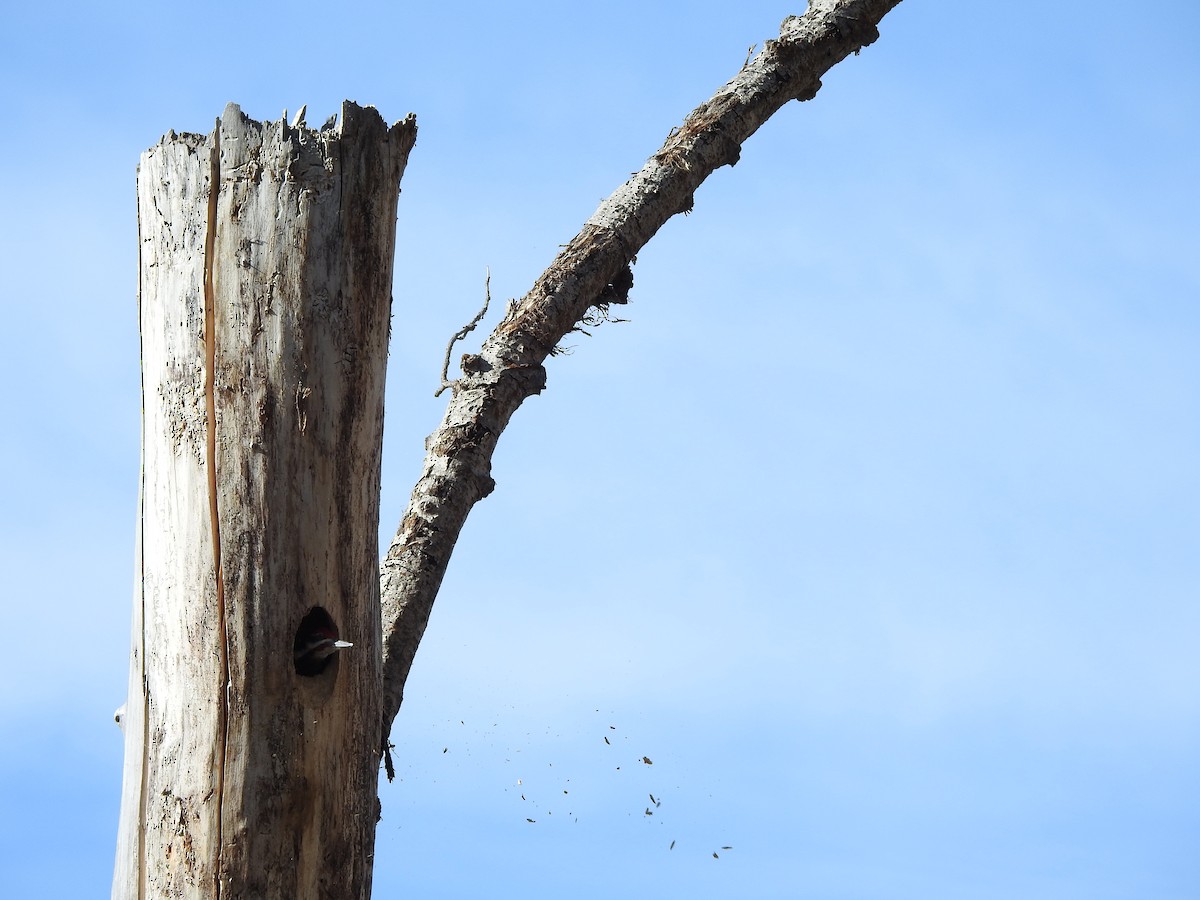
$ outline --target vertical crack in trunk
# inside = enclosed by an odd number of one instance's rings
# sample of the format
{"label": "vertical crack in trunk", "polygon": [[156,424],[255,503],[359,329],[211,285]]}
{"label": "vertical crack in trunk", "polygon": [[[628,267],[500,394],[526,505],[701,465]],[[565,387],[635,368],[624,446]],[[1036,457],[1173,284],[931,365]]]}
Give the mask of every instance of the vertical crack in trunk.
{"label": "vertical crack in trunk", "polygon": [[210,188],[204,254],[203,290],[204,298],[205,340],[204,382],[206,413],[206,456],[214,571],[215,576],[221,697],[218,702],[218,735],[215,795],[217,824],[216,857],[214,862],[215,896],[220,899],[222,883],[221,873],[224,775],[228,729],[228,703],[229,669],[226,614],[221,563],[221,543],[218,510],[216,467],[216,417],[215,394],[216,338],[215,323],[215,244],[220,183],[220,144],[221,122],[219,118],[214,129],[210,167]]}

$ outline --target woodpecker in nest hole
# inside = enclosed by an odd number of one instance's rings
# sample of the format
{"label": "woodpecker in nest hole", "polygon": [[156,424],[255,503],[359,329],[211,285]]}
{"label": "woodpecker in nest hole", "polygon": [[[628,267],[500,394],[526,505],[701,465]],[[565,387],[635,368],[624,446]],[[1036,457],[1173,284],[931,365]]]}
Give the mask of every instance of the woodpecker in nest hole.
{"label": "woodpecker in nest hole", "polygon": [[340,650],[352,647],[353,643],[338,639],[332,629],[325,627],[317,627],[298,638],[294,646],[294,660],[297,673],[303,675],[316,675],[324,671],[331,657]]}

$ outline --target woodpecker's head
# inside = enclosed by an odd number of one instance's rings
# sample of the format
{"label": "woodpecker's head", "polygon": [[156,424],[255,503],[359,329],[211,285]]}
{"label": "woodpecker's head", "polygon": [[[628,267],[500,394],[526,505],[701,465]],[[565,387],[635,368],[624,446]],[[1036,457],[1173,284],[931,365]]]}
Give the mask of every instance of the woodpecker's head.
{"label": "woodpecker's head", "polygon": [[305,634],[303,640],[298,640],[294,648],[295,667],[298,673],[304,675],[315,675],[323,671],[330,657],[340,650],[352,647],[353,643],[338,639],[333,631],[325,627],[318,627]]}

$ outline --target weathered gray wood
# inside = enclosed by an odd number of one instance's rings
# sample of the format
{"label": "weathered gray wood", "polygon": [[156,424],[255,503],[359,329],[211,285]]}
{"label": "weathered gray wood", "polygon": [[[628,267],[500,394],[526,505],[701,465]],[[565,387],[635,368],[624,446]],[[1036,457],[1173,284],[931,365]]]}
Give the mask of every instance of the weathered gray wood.
{"label": "weathered gray wood", "polygon": [[[170,134],[142,157],[138,178],[143,399],[143,461],[124,781],[114,898],[368,898],[371,886],[381,705],[377,540],[383,401],[398,186],[416,131],[412,118],[388,128],[375,111],[345,103],[340,129],[321,130],[252,121],[231,104],[210,136]],[[302,618],[319,605],[355,647],[342,651],[320,675],[301,676],[294,665],[294,643]]]}
{"label": "weathered gray wood", "polygon": [[443,421],[428,440],[424,468],[381,568],[384,626],[384,735],[388,734],[402,701],[404,685],[457,539],[473,505],[492,491],[491,460],[497,441],[519,404],[545,386],[543,362],[563,338],[595,309],[625,302],[633,278],[629,267],[640,250],[671,216],[691,210],[695,190],[717,167],[736,164],[742,143],[787,102],[813,98],[825,71],[878,38],[877,23],[901,0],[811,0],[807,13],[783,22],[779,38],[771,41],[708,101],[694,110],[638,172],[606,199],[520,302],[513,305],[477,355],[464,356],[463,375],[455,384]]}

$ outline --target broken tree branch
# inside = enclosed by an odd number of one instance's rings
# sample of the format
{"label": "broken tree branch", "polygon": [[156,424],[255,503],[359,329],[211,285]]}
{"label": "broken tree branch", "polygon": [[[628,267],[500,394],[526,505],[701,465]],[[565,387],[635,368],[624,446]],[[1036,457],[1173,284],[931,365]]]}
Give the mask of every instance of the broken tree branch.
{"label": "broken tree branch", "polygon": [[448,388],[453,390],[458,383],[458,379],[449,380],[449,373],[450,359],[454,345],[459,341],[463,339],[477,327],[486,314],[490,305],[490,268],[486,272],[485,285],[485,301],[482,307],[471,321],[452,336],[447,346],[441,374],[441,384],[433,396],[438,397]]}
{"label": "broken tree branch", "polygon": [[692,210],[694,191],[717,167],[736,164],[742,143],[789,100],[811,100],[821,86],[820,76],[843,59],[878,38],[877,23],[901,0],[812,0],[806,14],[784,20],[779,39],[772,40],[709,100],[693,111],[637,173],[605,200],[519,303],[513,305],[478,353],[463,355],[463,377],[458,380],[441,425],[426,441],[427,458],[397,533],[382,564],[381,581],[384,651],[383,742],[401,705],[405,682],[458,536],[472,506],[492,491],[491,461],[496,442],[520,403],[546,386],[545,358],[597,303],[628,292],[630,266],[639,251],[671,216]]}

